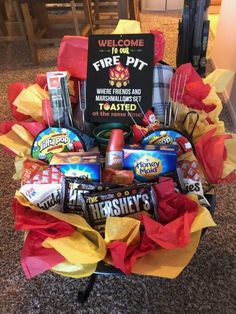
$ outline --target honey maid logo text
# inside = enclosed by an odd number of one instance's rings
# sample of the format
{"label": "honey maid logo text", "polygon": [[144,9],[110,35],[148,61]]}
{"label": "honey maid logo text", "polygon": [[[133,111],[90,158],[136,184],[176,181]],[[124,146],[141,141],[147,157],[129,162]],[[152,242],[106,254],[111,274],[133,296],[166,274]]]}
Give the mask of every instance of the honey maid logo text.
{"label": "honey maid logo text", "polygon": [[162,169],[161,161],[159,159],[152,157],[146,156],[144,156],[135,162],[134,167],[136,174],[140,176],[149,177],[149,178],[154,177],[161,173]]}

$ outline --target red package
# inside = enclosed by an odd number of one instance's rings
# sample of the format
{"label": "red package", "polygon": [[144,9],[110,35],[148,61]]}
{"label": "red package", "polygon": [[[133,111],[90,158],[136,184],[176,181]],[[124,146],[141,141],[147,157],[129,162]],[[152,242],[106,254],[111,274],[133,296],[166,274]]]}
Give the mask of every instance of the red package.
{"label": "red package", "polygon": [[57,63],[57,67],[59,71],[68,71],[72,76],[77,78],[81,80],[86,80],[87,76],[87,72],[88,50],[88,38],[80,36],[64,36],[61,42],[59,50]]}
{"label": "red package", "polygon": [[136,124],[134,124],[132,128],[133,130],[134,143],[136,143],[136,144],[141,142],[141,141],[145,136],[148,133],[149,129],[138,125]]}
{"label": "red package", "polygon": [[134,179],[134,175],[133,171],[127,170],[117,170],[110,168],[105,168],[104,170],[103,168],[102,174],[103,182],[106,183],[117,184],[128,185],[132,184],[132,183]]}
{"label": "red package", "polygon": [[150,31],[154,36],[154,64],[158,63],[159,61],[163,60],[164,56],[165,44],[165,39],[164,35],[161,31],[155,30],[150,30]]}
{"label": "red package", "polygon": [[52,166],[48,166],[48,164],[42,161],[31,158],[28,158],[24,161],[23,166],[21,185],[28,184],[54,184],[61,183],[64,176],[56,167]]}
{"label": "red package", "polygon": [[49,126],[53,125],[53,116],[51,104],[50,100],[46,100],[46,99],[42,101],[42,121],[45,125]]}
{"label": "red package", "polygon": [[154,184],[153,186],[157,199],[164,199],[174,194],[175,194],[175,187],[173,179],[168,177],[161,177],[159,178],[159,182],[158,184]]}

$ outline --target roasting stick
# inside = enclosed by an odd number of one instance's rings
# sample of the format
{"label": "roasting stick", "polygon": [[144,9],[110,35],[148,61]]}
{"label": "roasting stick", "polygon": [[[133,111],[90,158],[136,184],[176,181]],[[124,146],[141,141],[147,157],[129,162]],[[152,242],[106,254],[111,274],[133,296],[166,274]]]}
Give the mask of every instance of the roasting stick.
{"label": "roasting stick", "polygon": [[168,127],[169,126],[168,123],[169,120],[168,117],[170,111],[169,106],[170,108],[170,99],[171,89],[173,78],[171,78],[170,82],[169,89],[167,97],[167,101],[165,101],[164,119],[164,127]]}
{"label": "roasting stick", "polygon": [[178,99],[179,93],[181,80],[182,78],[182,74],[179,74],[177,82],[177,86],[175,95],[174,96],[173,102],[175,105],[175,112],[173,122],[175,121],[176,111],[177,110],[176,107],[177,109]]}
{"label": "roasting stick", "polygon": [[171,123],[172,113],[172,102],[174,97],[176,93],[177,83],[178,74],[176,74],[175,79],[173,94],[173,97],[171,101],[171,90],[173,78],[171,79],[169,91],[168,100],[167,104],[165,108],[165,114],[164,127],[170,127]]}
{"label": "roasting stick", "polygon": [[183,99],[185,88],[186,87],[187,75],[185,75],[184,80],[184,82],[180,97],[180,99],[177,103],[176,109],[175,113],[174,122],[176,122],[178,113],[178,108],[179,110],[178,106],[179,108],[178,104],[181,104]]}

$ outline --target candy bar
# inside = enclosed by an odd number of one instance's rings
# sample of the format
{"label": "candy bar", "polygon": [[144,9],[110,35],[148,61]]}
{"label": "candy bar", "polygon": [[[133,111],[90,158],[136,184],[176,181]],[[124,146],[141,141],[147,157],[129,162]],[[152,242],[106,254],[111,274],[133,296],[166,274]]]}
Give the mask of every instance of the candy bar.
{"label": "candy bar", "polygon": [[128,216],[137,217],[141,212],[145,212],[150,215],[153,215],[154,210],[156,202],[153,190],[150,185],[135,185],[137,186],[124,187],[98,193],[88,195],[84,195],[84,197],[90,225],[98,231],[98,232],[102,233],[104,232],[106,219],[109,216],[120,216],[118,217]]}
{"label": "candy bar", "polygon": [[107,189],[109,189],[109,186],[100,184],[101,183],[96,182],[92,182],[84,181],[79,178],[73,177],[64,177],[62,184],[62,185],[61,208],[63,212],[68,213],[73,213],[78,214],[86,218],[86,212],[84,209],[84,195],[93,192],[93,193]]}

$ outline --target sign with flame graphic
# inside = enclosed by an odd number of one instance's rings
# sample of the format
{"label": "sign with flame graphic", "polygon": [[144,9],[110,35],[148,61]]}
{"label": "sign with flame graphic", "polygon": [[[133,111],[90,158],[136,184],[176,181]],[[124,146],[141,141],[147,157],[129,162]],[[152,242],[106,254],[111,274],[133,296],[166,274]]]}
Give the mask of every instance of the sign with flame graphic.
{"label": "sign with flame graphic", "polygon": [[130,34],[128,35],[92,35],[89,39],[88,67],[87,76],[87,97],[86,120],[90,122],[97,122],[101,123],[108,122],[118,122],[133,123],[132,118],[139,123],[143,117],[142,109],[145,112],[151,106],[152,100],[153,64],[154,44],[154,39],[152,34]]}

